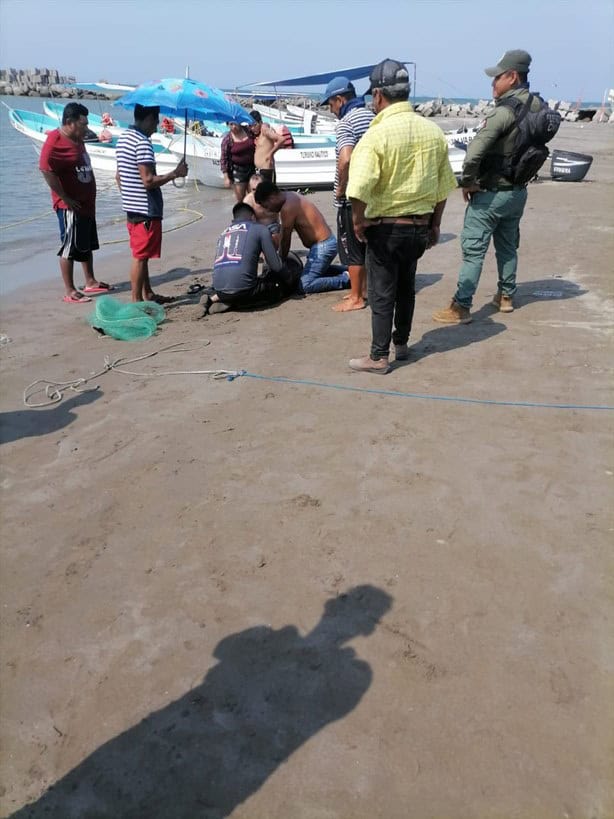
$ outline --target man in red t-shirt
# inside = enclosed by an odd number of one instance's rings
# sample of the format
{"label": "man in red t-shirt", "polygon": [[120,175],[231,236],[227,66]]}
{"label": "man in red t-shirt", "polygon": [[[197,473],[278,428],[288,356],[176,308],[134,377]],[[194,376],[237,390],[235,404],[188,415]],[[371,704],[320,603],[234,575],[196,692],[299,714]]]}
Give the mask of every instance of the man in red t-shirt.
{"label": "man in red t-shirt", "polygon": [[[61,126],[49,134],[41,152],[39,168],[51,190],[52,203],[57,215],[60,229],[61,248],[58,254],[60,258],[60,267],[65,288],[64,302],[79,303],[92,301],[88,294],[99,294],[113,289],[110,285],[96,280],[93,268],[93,251],[99,249],[95,217],[96,183],[83,139],[88,127],[88,109],[80,103],[69,103],[64,108]],[[75,260],[82,263],[85,280],[83,291],[78,290],[74,285],[73,270]]]}

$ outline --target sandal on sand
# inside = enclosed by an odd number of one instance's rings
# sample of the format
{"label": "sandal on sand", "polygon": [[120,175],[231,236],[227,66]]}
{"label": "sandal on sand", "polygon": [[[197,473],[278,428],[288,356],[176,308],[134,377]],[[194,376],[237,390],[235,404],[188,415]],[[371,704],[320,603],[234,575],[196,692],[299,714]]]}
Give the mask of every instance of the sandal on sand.
{"label": "sandal on sand", "polygon": [[89,297],[78,291],[74,291],[69,295],[65,295],[62,300],[63,302],[68,303],[87,303],[93,301]]}
{"label": "sandal on sand", "polygon": [[155,302],[160,305],[168,304],[174,302],[175,298],[170,296],[166,296],[159,294],[153,294],[150,300]]}
{"label": "sandal on sand", "polygon": [[203,313],[202,317],[207,316],[210,308],[213,303],[211,297],[207,294],[205,294],[200,303],[203,308]]}
{"label": "sandal on sand", "polygon": [[193,283],[188,287],[187,292],[188,295],[193,295],[199,293],[206,288],[204,285],[199,283]]}
{"label": "sandal on sand", "polygon": [[88,294],[97,294],[109,292],[115,290],[114,286],[108,284],[104,282],[98,282],[96,286],[87,286],[83,288],[83,293]]}

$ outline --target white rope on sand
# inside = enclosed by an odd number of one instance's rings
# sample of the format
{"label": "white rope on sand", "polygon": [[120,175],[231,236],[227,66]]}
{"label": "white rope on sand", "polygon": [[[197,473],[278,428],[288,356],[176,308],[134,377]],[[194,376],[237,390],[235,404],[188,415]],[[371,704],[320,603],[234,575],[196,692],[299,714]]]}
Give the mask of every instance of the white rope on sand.
{"label": "white rope on sand", "polygon": [[[77,394],[94,391],[99,388],[99,384],[89,387],[85,387],[88,383],[111,371],[133,376],[146,377],[180,375],[209,375],[216,379],[234,378],[240,375],[243,371],[217,369],[213,370],[175,370],[159,372],[139,372],[123,369],[124,366],[153,357],[164,352],[187,352],[196,348],[185,347],[186,342],[178,342],[155,351],[132,358],[119,357],[114,359],[110,356],[104,356],[104,367],[86,377],[64,382],[40,379],[32,383],[24,389],[23,400],[26,407],[33,408],[44,407],[59,403],[63,400],[65,392],[71,391]],[[47,400],[40,402],[33,402],[32,398],[42,393],[45,395]],[[208,346],[211,341],[205,340],[201,346]]]}

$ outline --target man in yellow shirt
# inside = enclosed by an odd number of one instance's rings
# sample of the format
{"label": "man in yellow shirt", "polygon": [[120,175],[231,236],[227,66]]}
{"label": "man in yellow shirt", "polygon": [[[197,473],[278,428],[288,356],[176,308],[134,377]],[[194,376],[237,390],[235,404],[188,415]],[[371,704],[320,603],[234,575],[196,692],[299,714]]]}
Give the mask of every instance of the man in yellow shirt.
{"label": "man in yellow shirt", "polygon": [[372,342],[369,356],[350,360],[349,365],[354,370],[383,374],[390,372],[389,357],[391,339],[395,346],[395,359],[408,359],[408,343],[415,303],[415,280],[417,261],[428,248],[436,244],[439,238],[441,220],[448,194],[457,186],[449,161],[446,141],[440,127],[415,114],[408,100],[410,89],[408,70],[398,61],[386,58],[371,71],[369,92],[373,97],[374,120],[352,153],[347,194],[351,201],[355,233],[359,240],[367,242],[366,260],[369,304],[372,312]]}

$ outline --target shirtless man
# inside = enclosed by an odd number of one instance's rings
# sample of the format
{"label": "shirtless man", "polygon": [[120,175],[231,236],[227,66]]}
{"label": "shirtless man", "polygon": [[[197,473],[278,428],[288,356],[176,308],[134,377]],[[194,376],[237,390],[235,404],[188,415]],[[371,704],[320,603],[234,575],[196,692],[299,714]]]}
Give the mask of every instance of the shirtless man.
{"label": "shirtless man", "polygon": [[[282,191],[272,182],[262,181],[254,192],[255,202],[269,211],[281,214],[281,228],[280,255],[285,262],[290,249],[292,230],[296,231],[304,246],[310,250],[301,278],[302,291],[306,294],[345,289],[350,287],[350,279],[347,270],[339,266],[330,266],[337,253],[336,237],[332,232],[318,208],[306,197],[291,191]],[[335,271],[333,275],[325,275],[333,272],[333,267]]]}
{"label": "shirtless man", "polygon": [[274,178],[274,153],[281,148],[285,140],[284,136],[276,132],[270,125],[263,123],[260,113],[254,110],[249,113],[254,121],[250,128],[251,132],[255,139],[255,152],[254,161],[256,169],[265,180],[273,182]]}
{"label": "shirtless man", "polygon": [[268,228],[274,245],[276,250],[279,250],[280,242],[280,227],[279,214],[267,210],[255,201],[254,192],[257,187],[263,180],[262,174],[256,172],[250,178],[248,182],[248,192],[242,201],[249,205],[254,211],[256,215],[256,222]]}

